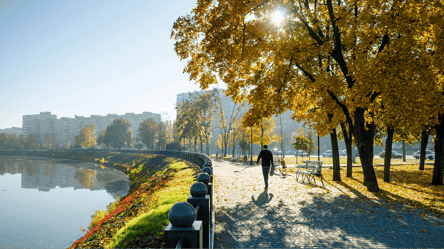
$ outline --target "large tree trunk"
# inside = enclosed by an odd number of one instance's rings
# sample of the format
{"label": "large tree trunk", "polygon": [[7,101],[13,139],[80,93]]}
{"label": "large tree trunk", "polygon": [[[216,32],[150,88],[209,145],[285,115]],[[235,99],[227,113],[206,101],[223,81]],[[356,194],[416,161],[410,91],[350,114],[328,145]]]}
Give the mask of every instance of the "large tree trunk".
{"label": "large tree trunk", "polygon": [[197,151],[197,137],[198,136],[194,137],[194,148],[196,154]]}
{"label": "large tree trunk", "polygon": [[201,154],[203,154],[203,145],[202,136],[200,136],[200,144],[201,150]]}
{"label": "large tree trunk", "polygon": [[336,129],[332,129],[332,132],[330,133],[332,150],[333,166],[333,181],[341,181],[340,168],[339,152],[337,136],[336,131]]}
{"label": "large tree trunk", "polygon": [[392,145],[393,139],[394,129],[388,128],[387,133],[388,133],[387,137],[386,144],[384,159],[384,182],[390,182],[390,169],[391,163]]}
{"label": "large tree trunk", "polygon": [[228,134],[227,132],[224,136],[224,143],[223,148],[224,146],[223,153],[224,157],[226,157],[227,153],[228,139]]}
{"label": "large tree trunk", "polygon": [[236,141],[236,134],[237,133],[233,132],[233,152],[232,156],[235,157],[235,153]]}
{"label": "large tree trunk", "polygon": [[406,157],[405,146],[405,142],[403,139],[402,144],[402,150],[403,156],[402,154],[403,162],[406,162]]}
{"label": "large tree trunk", "polygon": [[350,129],[347,133],[346,127],[344,123],[340,123],[341,128],[344,136],[345,146],[346,144],[347,162],[347,168],[346,177],[352,177],[352,133]]}
{"label": "large tree trunk", "polygon": [[444,115],[440,114],[438,115],[439,119],[439,124],[435,125],[436,134],[435,143],[435,161],[434,168],[433,172],[432,185],[442,185],[443,183],[443,161],[444,147],[443,143],[444,137]]}
{"label": "large tree trunk", "polygon": [[420,158],[420,165],[419,170],[424,170],[425,154],[428,142],[428,134],[427,129],[424,129],[421,134],[421,141]]}
{"label": "large tree trunk", "polygon": [[376,175],[373,166],[373,150],[374,128],[374,124],[369,124],[365,125],[364,112],[366,111],[362,108],[358,107],[355,111],[354,116],[354,136],[356,140],[361,162],[364,175],[364,184],[370,192],[379,192],[379,187],[377,181]]}

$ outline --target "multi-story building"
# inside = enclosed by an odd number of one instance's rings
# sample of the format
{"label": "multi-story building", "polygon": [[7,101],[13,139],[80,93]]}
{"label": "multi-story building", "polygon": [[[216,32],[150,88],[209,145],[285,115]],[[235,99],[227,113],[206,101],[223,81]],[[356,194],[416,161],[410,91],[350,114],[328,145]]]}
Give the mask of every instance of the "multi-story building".
{"label": "multi-story building", "polygon": [[16,127],[11,127],[13,128],[0,129],[0,133],[12,134],[16,134],[14,135],[18,136],[22,134],[22,128]]}
{"label": "multi-story building", "polygon": [[93,115],[91,117],[77,116],[76,114],[74,118],[63,117],[57,120],[57,116],[48,112],[41,112],[40,114],[30,115],[23,115],[23,135],[27,136],[33,132],[37,138],[37,142],[41,144],[45,138],[53,138],[56,144],[60,145],[75,144],[75,140],[74,138],[85,125],[94,125],[95,129],[95,135],[98,136],[100,132],[106,129],[108,125],[118,118],[125,119],[131,123],[131,128],[134,137],[137,137],[139,125],[144,120],[150,118],[157,122],[161,122],[161,115],[149,112],[143,112],[142,114],[126,113],[125,115],[109,114],[105,116]]}
{"label": "multi-story building", "polygon": [[24,115],[22,125],[23,125],[22,129],[22,133],[25,137],[32,133],[35,134],[38,142],[41,143],[45,137],[52,136],[55,132],[55,123],[57,120],[57,116],[48,112],[41,112],[40,114],[30,115]]}

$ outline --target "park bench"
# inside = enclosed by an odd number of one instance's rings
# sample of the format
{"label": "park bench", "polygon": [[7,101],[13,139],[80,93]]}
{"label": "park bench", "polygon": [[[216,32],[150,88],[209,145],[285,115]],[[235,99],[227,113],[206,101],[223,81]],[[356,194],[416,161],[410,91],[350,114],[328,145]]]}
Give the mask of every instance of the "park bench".
{"label": "park bench", "polygon": [[305,162],[305,165],[301,165],[298,167],[298,171],[296,171],[296,179],[297,181],[300,174],[302,182],[308,181],[308,183],[311,183],[312,179],[315,183],[316,182],[315,177],[319,177],[323,186],[324,186],[323,180],[321,172],[322,166],[322,161],[310,161],[310,160]]}

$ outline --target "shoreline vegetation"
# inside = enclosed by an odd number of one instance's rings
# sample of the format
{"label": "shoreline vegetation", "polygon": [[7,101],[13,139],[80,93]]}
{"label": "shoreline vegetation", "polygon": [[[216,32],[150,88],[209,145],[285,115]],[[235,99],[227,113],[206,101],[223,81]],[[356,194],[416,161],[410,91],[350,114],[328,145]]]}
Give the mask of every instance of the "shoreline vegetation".
{"label": "shoreline vegetation", "polygon": [[188,162],[174,158],[170,158],[160,155],[151,155],[121,152],[109,152],[89,150],[57,151],[46,150],[42,151],[0,151],[0,156],[23,156],[81,160],[91,162],[96,162],[97,166],[114,168],[124,173],[130,178],[131,186],[128,194],[115,200],[102,210],[98,210],[91,216],[92,220],[88,228],[79,227],[86,234],[75,242],[68,248],[139,248],[143,247],[156,248],[164,248],[163,236],[164,230],[169,223],[168,212],[172,205],[180,201],[186,201],[192,184],[196,181],[200,170]]}

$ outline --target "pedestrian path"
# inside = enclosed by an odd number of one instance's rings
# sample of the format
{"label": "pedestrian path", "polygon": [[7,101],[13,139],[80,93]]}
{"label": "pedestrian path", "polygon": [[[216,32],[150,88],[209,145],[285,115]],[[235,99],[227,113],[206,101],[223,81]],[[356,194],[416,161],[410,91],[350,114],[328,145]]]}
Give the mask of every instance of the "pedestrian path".
{"label": "pedestrian path", "polygon": [[338,189],[324,181],[325,187],[300,183],[295,180],[294,174],[285,177],[277,175],[270,177],[268,193],[263,191],[264,183],[261,166],[250,166],[246,165],[214,160],[213,165],[215,190],[214,188],[216,213],[215,248],[259,248],[263,247],[282,248],[327,247],[331,248],[362,247],[370,248],[429,247],[440,248],[444,247],[444,219],[422,210],[412,210],[400,204],[390,204],[371,199],[361,198],[352,192]]}

